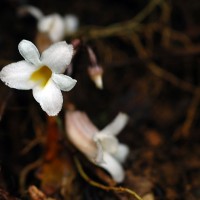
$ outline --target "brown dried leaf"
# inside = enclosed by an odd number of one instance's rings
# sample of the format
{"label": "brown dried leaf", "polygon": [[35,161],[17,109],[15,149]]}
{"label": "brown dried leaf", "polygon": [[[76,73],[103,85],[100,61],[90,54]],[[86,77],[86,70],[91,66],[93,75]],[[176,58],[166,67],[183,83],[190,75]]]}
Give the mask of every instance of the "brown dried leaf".
{"label": "brown dried leaf", "polygon": [[57,191],[61,191],[61,192],[65,197],[65,195],[69,195],[70,196],[73,192],[75,186],[74,186],[73,182],[76,176],[76,174],[73,167],[70,159],[66,156],[65,157],[61,157],[50,161],[43,164],[41,168],[37,174],[37,176],[41,181],[41,188],[47,195],[51,195],[55,193]]}
{"label": "brown dried leaf", "polygon": [[143,196],[149,193],[151,193],[152,187],[153,189],[153,184],[148,178],[141,176],[136,176],[132,174],[134,173],[130,170],[126,172],[126,178],[125,183],[126,187],[127,187],[134,190],[137,193],[141,196]]}
{"label": "brown dried leaf", "polygon": [[155,200],[154,195],[151,193],[149,193],[147,194],[142,197],[143,199],[144,200]]}
{"label": "brown dried leaf", "polygon": [[[73,182],[76,176],[76,174],[71,158],[67,152],[60,143],[60,134],[57,123],[55,118],[51,117],[48,118],[47,132],[46,151],[44,157],[44,161],[41,167],[37,173],[36,175],[41,181],[41,188],[47,195],[51,195],[58,191],[66,198],[64,199],[70,199],[74,194],[75,188],[76,188],[74,183]],[[77,198],[72,198],[75,199]]]}
{"label": "brown dried leaf", "polygon": [[155,130],[149,130],[145,132],[145,139],[147,140],[148,144],[152,146],[157,147],[163,144],[163,140],[160,133]]}
{"label": "brown dried leaf", "polygon": [[31,186],[28,188],[28,192],[30,196],[31,200],[45,200],[46,199],[46,195],[35,186]]}
{"label": "brown dried leaf", "polygon": [[31,185],[33,186],[31,186],[28,188],[28,192],[30,196],[31,200],[56,200],[51,198],[46,197],[46,195],[40,190],[35,186]]}

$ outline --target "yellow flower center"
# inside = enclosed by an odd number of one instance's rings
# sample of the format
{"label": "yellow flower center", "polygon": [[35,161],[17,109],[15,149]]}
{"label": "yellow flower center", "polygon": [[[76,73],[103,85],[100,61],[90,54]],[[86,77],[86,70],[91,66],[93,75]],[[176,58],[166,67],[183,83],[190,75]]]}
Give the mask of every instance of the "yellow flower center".
{"label": "yellow flower center", "polygon": [[47,66],[43,66],[41,67],[37,70],[32,73],[30,79],[31,80],[35,82],[38,82],[39,83],[41,87],[45,87],[45,86],[51,77],[52,73],[51,68],[50,70]]}

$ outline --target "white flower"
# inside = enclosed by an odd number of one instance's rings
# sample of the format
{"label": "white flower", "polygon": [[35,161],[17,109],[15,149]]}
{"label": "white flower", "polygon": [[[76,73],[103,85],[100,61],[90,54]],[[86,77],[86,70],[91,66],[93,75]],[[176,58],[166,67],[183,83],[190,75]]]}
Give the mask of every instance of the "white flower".
{"label": "white flower", "polygon": [[65,32],[65,24],[63,18],[58,14],[52,14],[43,17],[38,20],[38,22],[37,26],[39,31],[45,33],[47,33],[52,42],[56,42],[62,40],[64,38]]}
{"label": "white flower", "polygon": [[72,34],[77,31],[79,25],[79,21],[77,17],[74,15],[70,14],[63,17],[60,15],[56,13],[45,16],[44,15],[41,10],[36,7],[32,6],[21,6],[18,11],[20,14],[29,13],[37,19],[38,21],[37,27],[39,31],[43,33],[47,33],[52,42],[57,42],[63,39],[65,35]]}
{"label": "white flower", "polygon": [[124,171],[121,164],[124,162],[129,152],[127,145],[119,143],[119,142],[116,136],[124,127],[127,123],[128,119],[127,115],[123,113],[119,113],[115,119],[100,132],[84,112],[76,111],[66,111],[66,130],[69,140],[92,162],[108,171],[116,182],[122,182],[124,179]]}
{"label": "white flower", "polygon": [[71,34],[72,34],[78,30],[79,25],[79,21],[77,17],[78,16],[76,16],[72,14],[67,14],[69,15],[65,15],[64,19],[65,29],[65,33],[66,35]]}
{"label": "white flower", "polygon": [[23,40],[19,43],[18,48],[20,53],[24,58],[25,60],[10,64],[4,67],[0,72],[0,79],[7,85],[12,88],[24,90],[32,89],[34,98],[40,104],[42,108],[48,115],[53,116],[58,114],[62,107],[63,102],[63,98],[61,90],[68,91],[72,89],[75,85],[77,81],[68,76],[62,74],[70,63],[72,58],[73,52],[73,47],[65,42],[59,42],[52,45],[42,53],[40,58],[39,53],[35,45],[31,41]]}

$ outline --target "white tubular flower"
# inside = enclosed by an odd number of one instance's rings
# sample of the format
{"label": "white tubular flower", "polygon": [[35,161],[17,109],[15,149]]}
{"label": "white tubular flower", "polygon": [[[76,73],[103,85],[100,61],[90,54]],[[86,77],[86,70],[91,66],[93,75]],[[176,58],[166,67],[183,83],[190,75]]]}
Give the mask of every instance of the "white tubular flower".
{"label": "white tubular flower", "polygon": [[113,122],[112,122],[101,131],[99,131],[84,112],[76,111],[66,111],[66,130],[68,138],[90,161],[103,168],[110,173],[114,180],[118,183],[122,182],[124,179],[124,171],[121,164],[124,162],[129,152],[129,148],[124,144],[120,144],[116,136],[124,127],[127,123],[128,119],[127,115],[123,113],[119,113]]}
{"label": "white tubular flower", "polygon": [[24,58],[25,60],[10,64],[4,67],[0,72],[0,79],[7,85],[12,88],[24,90],[32,89],[35,100],[39,103],[41,107],[48,115],[53,116],[57,115],[60,111],[62,107],[63,102],[63,98],[61,90],[68,91],[72,89],[75,85],[77,81],[68,76],[62,74],[70,63],[72,58],[73,52],[73,47],[65,42],[59,42],[52,45],[42,53],[40,58],[39,53],[35,45],[31,41],[23,40],[19,43],[18,48],[20,53]]}
{"label": "white tubular flower", "polygon": [[29,13],[38,20],[38,24],[37,25],[38,31],[42,32],[43,33],[47,33],[48,36],[52,42],[57,42],[63,39],[66,34],[72,34],[76,31],[77,31],[79,25],[79,21],[77,17],[74,15],[70,14],[63,17],[56,13],[45,16],[43,15],[42,11],[38,8],[33,6],[27,5],[28,6],[23,6],[18,9],[18,13],[22,15],[26,13]]}

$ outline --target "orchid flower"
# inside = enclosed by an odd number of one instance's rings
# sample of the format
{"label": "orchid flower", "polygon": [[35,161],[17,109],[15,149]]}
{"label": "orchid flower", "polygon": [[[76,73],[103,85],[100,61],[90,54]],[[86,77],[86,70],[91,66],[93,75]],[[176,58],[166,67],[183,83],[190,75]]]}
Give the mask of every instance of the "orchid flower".
{"label": "orchid flower", "polygon": [[90,161],[94,163],[98,166],[103,168],[109,173],[118,184],[124,180],[124,171],[122,165],[121,165],[125,160],[129,152],[129,148],[124,144],[120,144],[116,136],[124,127],[127,123],[128,119],[127,115],[123,113],[119,113],[115,119],[108,125],[104,129],[100,131],[98,129],[90,120],[87,115],[83,112],[77,111],[66,111],[66,130],[68,138]]}
{"label": "orchid flower", "polygon": [[63,17],[60,15],[56,13],[45,16],[39,8],[32,6],[23,6],[18,9],[19,14],[29,13],[38,20],[38,24],[37,25],[38,31],[42,32],[43,33],[47,33],[52,42],[57,42],[63,39],[65,35],[69,35],[72,34],[77,31],[79,25],[79,21],[77,17],[75,15],[71,14],[65,15],[65,17]]}
{"label": "orchid flower", "polygon": [[64,75],[63,73],[71,61],[73,53],[73,49],[72,45],[68,45],[65,41],[59,42],[52,45],[42,53],[40,58],[39,53],[35,45],[31,42],[27,40],[22,40],[18,46],[19,51],[25,60],[10,64],[4,67],[0,72],[0,79],[7,85],[12,88],[24,90],[32,89],[35,100],[39,103],[41,107],[48,115],[52,116],[57,115],[60,111],[62,107],[63,102],[63,98],[61,90],[68,91],[72,89],[75,85],[77,81],[68,76]]}

